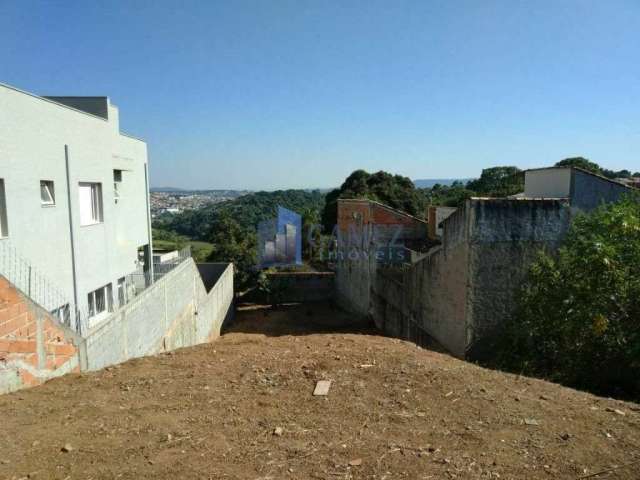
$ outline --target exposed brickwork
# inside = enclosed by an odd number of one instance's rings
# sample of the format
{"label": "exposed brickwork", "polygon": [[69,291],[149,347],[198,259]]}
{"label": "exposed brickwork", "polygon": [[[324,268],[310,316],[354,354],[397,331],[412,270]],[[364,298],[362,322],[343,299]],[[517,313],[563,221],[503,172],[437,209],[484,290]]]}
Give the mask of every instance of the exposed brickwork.
{"label": "exposed brickwork", "polygon": [[397,241],[407,241],[424,240],[427,236],[427,222],[377,202],[360,199],[338,199],[338,228],[343,234],[349,232],[361,232],[368,228],[379,240],[384,239],[388,240],[392,238]]}
{"label": "exposed brickwork", "polygon": [[32,303],[10,284],[4,277],[0,277],[0,392],[37,385],[60,373],[77,370],[79,366],[78,351],[71,338],[52,316]]}

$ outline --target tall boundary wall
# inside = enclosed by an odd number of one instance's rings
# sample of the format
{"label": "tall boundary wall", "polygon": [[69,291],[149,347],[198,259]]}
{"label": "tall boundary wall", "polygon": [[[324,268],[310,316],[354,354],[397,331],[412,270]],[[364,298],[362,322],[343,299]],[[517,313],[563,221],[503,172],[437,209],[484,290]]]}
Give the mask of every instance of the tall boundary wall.
{"label": "tall boundary wall", "polygon": [[[130,359],[211,341],[218,337],[223,324],[233,315],[233,265],[207,264],[196,265],[192,259],[188,259],[82,337],[58,322],[51,314],[34,303],[0,275],[0,394],[39,384],[52,378],[71,372],[95,370]],[[208,282],[203,282],[200,269]]]}
{"label": "tall boundary wall", "polygon": [[[407,242],[423,241],[427,236],[427,223],[424,221],[375,201],[360,199],[338,199],[338,231],[340,236],[339,247],[345,255],[336,260],[335,283],[335,293],[336,303],[345,309],[361,316],[370,316],[373,304],[371,285],[375,282],[378,263],[372,254],[375,241],[379,245],[390,241]],[[407,259],[411,255],[407,249]],[[400,224],[401,230],[396,229]]]}
{"label": "tall boundary wall", "polygon": [[514,311],[515,295],[532,260],[541,249],[555,250],[566,234],[571,220],[571,209],[567,200],[471,199],[460,209],[444,221],[442,244],[433,248],[423,258],[399,268],[392,268],[369,261],[347,261],[339,263],[336,274],[337,299],[340,305],[356,313],[370,316],[381,330],[390,335],[410,340],[420,345],[425,345],[435,341],[454,355],[462,358],[484,356],[499,325]]}
{"label": "tall boundary wall", "polygon": [[87,370],[95,370],[129,359],[207,342],[218,337],[223,323],[233,312],[233,266],[229,264],[208,293],[193,259],[188,259],[150,287],[142,294],[121,309],[108,321],[91,330],[85,337]]}

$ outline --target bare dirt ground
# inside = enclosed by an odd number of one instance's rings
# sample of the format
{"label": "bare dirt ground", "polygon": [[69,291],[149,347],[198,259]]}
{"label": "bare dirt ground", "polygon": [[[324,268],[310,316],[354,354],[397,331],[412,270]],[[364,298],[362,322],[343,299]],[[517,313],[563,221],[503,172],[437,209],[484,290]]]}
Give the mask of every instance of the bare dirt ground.
{"label": "bare dirt ground", "polygon": [[[111,479],[176,478],[213,479],[490,479],[529,479],[640,478],[640,406],[601,398],[548,383],[488,370],[393,339],[383,337],[361,325],[344,326],[350,317],[326,307],[297,306],[275,312],[252,307],[241,311],[229,332],[213,343],[158,356],[139,359],[95,373],[66,376],[36,388],[0,397],[0,478]],[[317,379],[333,380],[328,397],[311,396]]]}

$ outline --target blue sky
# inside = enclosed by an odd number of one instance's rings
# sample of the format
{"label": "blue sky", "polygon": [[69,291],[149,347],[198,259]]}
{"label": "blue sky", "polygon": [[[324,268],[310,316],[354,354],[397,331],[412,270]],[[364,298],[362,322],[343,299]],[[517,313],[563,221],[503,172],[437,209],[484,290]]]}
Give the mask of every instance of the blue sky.
{"label": "blue sky", "polygon": [[108,95],[121,111],[121,130],[144,138],[149,144],[151,183],[155,186],[264,189],[337,186],[353,169],[385,170],[415,178],[477,177],[483,167],[512,164],[523,168],[548,165],[568,156],[583,155],[609,168],[640,170],[640,5],[638,1],[384,1],[215,1],[40,2],[0,0],[0,81],[42,95]]}

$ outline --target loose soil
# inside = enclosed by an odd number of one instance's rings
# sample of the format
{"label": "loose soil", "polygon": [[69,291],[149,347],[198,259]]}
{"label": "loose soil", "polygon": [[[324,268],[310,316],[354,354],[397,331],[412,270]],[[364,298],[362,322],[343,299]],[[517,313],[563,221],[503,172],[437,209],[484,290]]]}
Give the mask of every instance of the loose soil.
{"label": "loose soil", "polygon": [[[324,305],[283,307],[280,311],[257,307],[243,307],[228,332],[214,343],[135,360],[94,373],[67,375],[39,387],[0,397],[0,478],[109,479],[387,479],[521,479],[640,478],[640,406],[602,398],[538,380],[488,370],[408,343],[378,335],[366,325],[351,324],[349,316]],[[328,396],[312,396],[317,380],[332,380]]]}

